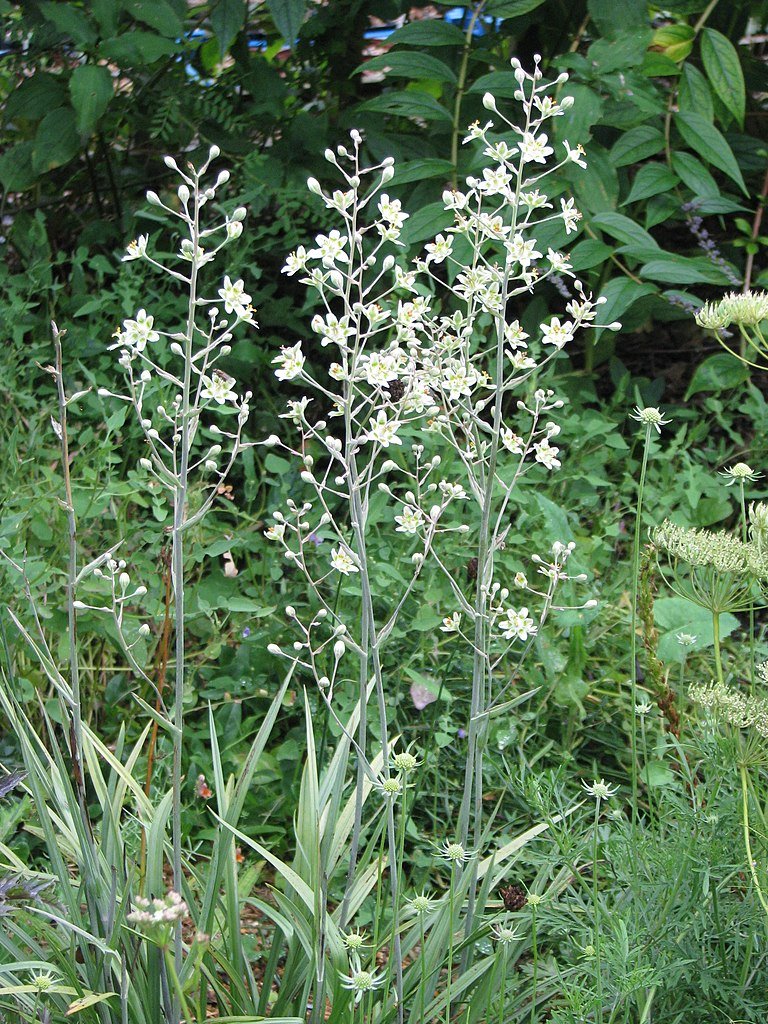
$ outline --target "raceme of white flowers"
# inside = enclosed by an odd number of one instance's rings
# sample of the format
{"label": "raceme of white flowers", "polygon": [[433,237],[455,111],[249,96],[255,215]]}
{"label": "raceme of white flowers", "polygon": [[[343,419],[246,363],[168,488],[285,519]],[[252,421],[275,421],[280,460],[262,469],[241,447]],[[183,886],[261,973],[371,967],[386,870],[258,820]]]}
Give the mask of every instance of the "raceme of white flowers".
{"label": "raceme of white flowers", "polygon": [[[393,601],[379,638],[385,640],[398,611],[430,556],[441,569],[438,540],[446,534],[471,532],[471,502],[482,505],[490,479],[502,495],[493,529],[494,547],[503,545],[503,517],[516,482],[529,471],[551,472],[560,468],[559,426],[548,417],[563,405],[551,391],[532,384],[581,327],[594,326],[601,300],[585,293],[565,254],[536,246],[536,226],[555,221],[571,234],[581,216],[570,198],[553,203],[541,187],[552,171],[570,162],[585,167],[582,148],[563,143],[559,161],[545,128],[572,100],[554,101],[539,69],[528,75],[513,61],[524,122],[520,128],[498,111],[492,95],[483,101],[499,120],[471,126],[465,142],[480,148],[484,165],[462,190],[444,192],[444,207],[454,214],[454,225],[435,237],[410,269],[400,255],[409,215],[385,189],[396,172],[391,158],[365,167],[361,133],[352,130],[349,143],[325,154],[343,183],[328,191],[312,178],[308,189],[339,216],[339,226],[290,254],[283,270],[317,293],[323,309],[311,321],[315,339],[283,347],[274,360],[276,377],[304,389],[283,414],[297,429],[297,439],[267,439],[302,462],[308,500],[277,509],[265,536],[281,545],[285,558],[303,573],[326,614],[302,626],[293,651],[280,651],[332,688],[344,647],[360,650],[352,623],[340,624],[329,598],[340,577],[358,577],[364,560],[354,522],[355,514],[365,519],[377,488],[389,498],[393,530],[411,541],[413,570],[405,593]],[[537,284],[555,273],[571,277],[576,297],[566,305],[566,315],[541,324],[538,336],[531,339],[512,315]],[[534,637],[539,627],[527,604],[507,604],[509,590],[487,578],[489,629],[502,647]],[[534,600],[551,603],[551,585],[568,578],[563,568],[570,548],[556,540],[552,553],[537,565],[543,586],[522,585]],[[461,618],[474,620],[474,612],[448,571],[458,607],[442,630],[461,634]],[[427,455],[428,448],[454,451],[462,467],[461,479],[441,476],[441,454]],[[305,353],[319,344],[334,351],[325,376]],[[352,531],[338,507],[351,507]]]}
{"label": "raceme of white flowers", "polygon": [[[155,312],[141,307],[117,329],[112,349],[117,350],[126,381],[126,391],[118,394],[102,388],[98,394],[131,404],[144,434],[147,454],[139,464],[152,483],[185,504],[190,486],[202,491],[195,513],[184,520],[185,529],[205,515],[242,448],[240,436],[249,414],[250,391],[238,395],[235,380],[216,365],[229,353],[236,328],[257,326],[243,280],[205,270],[205,286],[200,271],[215,261],[223,248],[242,233],[246,209],[237,207],[229,217],[213,209],[218,190],[230,179],[227,170],[210,176],[209,167],[220,151],[212,147],[202,167],[181,169],[170,156],[165,163],[180,176],[176,204],[166,205],[155,192],[146,193],[148,201],[178,223],[182,236],[177,257],[180,267],[151,254],[148,234],[129,244],[123,261],[143,260],[181,284],[189,293],[188,314],[184,322],[162,324]],[[149,628],[145,623],[131,640],[124,633],[123,613],[127,604],[147,591],[144,587],[130,588],[125,563],[116,561],[108,551],[88,567],[90,574],[110,581],[112,607],[76,602],[79,607],[110,612],[135,670],[140,668],[129,653]]]}

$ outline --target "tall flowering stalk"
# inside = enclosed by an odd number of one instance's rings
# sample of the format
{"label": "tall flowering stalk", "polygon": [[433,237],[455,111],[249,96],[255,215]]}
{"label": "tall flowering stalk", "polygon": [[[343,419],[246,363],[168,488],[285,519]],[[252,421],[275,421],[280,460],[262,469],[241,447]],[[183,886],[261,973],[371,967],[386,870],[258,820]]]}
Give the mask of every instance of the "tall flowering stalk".
{"label": "tall flowering stalk", "polygon": [[[101,389],[99,394],[129,403],[136,413],[148,451],[140,463],[148,478],[168,495],[173,507],[171,574],[174,603],[175,647],[175,677],[171,708],[164,708],[173,734],[172,801],[172,866],[174,890],[183,891],[181,806],[185,659],[184,538],[187,530],[202,519],[214,502],[217,490],[232,468],[241,447],[241,432],[248,416],[249,391],[238,397],[233,379],[216,365],[230,352],[234,329],[241,325],[256,326],[243,281],[224,276],[213,294],[211,271],[203,271],[229,242],[241,235],[246,210],[238,207],[230,217],[217,211],[208,224],[203,211],[230,177],[228,171],[219,172],[213,181],[208,179],[209,165],[219,154],[218,147],[212,147],[202,167],[181,169],[170,156],[165,163],[180,176],[176,206],[167,205],[153,191],[147,194],[148,201],[179,222],[181,236],[176,268],[152,257],[146,235],[130,244],[123,261],[144,260],[185,287],[188,295],[185,321],[181,328],[162,330],[145,308],[122,323],[112,348],[118,351],[127,386],[123,394]],[[133,649],[150,628],[145,624],[129,637],[124,619],[124,608],[147,590],[133,586],[125,563],[109,557],[93,568],[94,574],[109,579],[111,604],[97,609],[77,601],[78,607],[110,611],[132,667],[149,685],[154,685],[133,654]],[[181,928],[175,927],[175,960],[177,972],[182,962]],[[222,429],[215,420],[219,414],[230,429]]]}
{"label": "tall flowering stalk", "polygon": [[[316,608],[302,618],[293,606],[286,609],[298,636],[291,650],[273,645],[272,652],[305,670],[340,728],[333,695],[343,683],[345,658],[355,659],[361,715],[353,743],[358,760],[354,826],[341,926],[346,927],[360,844],[365,785],[378,787],[384,799],[392,907],[392,949],[398,1015],[403,1013],[399,926],[401,880],[394,805],[401,795],[393,773],[388,720],[385,651],[427,565],[444,574],[455,598],[441,628],[470,650],[473,664],[467,762],[456,838],[460,847],[481,845],[483,756],[489,715],[502,711],[517,668],[555,604],[556,588],[571,578],[565,568],[574,544],[556,539],[546,557],[532,556],[537,582],[530,582],[522,569],[513,577],[519,600],[496,577],[497,554],[505,545],[514,490],[524,475],[559,469],[558,426],[548,416],[564,404],[537,379],[581,328],[593,326],[601,299],[593,299],[575,279],[566,318],[552,317],[531,340],[514,315],[538,282],[557,274],[574,278],[566,255],[551,248],[540,252],[534,234],[537,225],[554,222],[574,233],[580,216],[571,197],[554,204],[539,186],[550,173],[569,163],[585,166],[582,149],[565,143],[560,161],[543,128],[573,102],[550,95],[568,76],[544,84],[538,58],[531,74],[512,61],[522,115],[521,128],[499,112],[490,93],[483,100],[499,121],[472,125],[464,142],[478,146],[481,171],[443,197],[455,223],[429,243],[411,270],[399,256],[408,213],[385,190],[395,173],[392,159],[366,166],[361,133],[325,155],[341,179],[341,188],[327,190],[310,178],[308,189],[339,216],[339,226],[288,256],[284,271],[314,291],[321,308],[311,323],[321,348],[332,348],[333,358],[326,370],[308,362],[302,341],[282,349],[275,359],[277,377],[306,389],[282,414],[294,428],[293,439],[270,436],[263,444],[281,449],[300,462],[307,497],[275,510],[266,534],[308,583]],[[372,510],[377,489],[390,501],[386,515],[410,556],[410,570],[401,589],[380,589],[370,549]],[[473,599],[468,601],[444,557],[453,535],[468,537],[476,554],[477,582]],[[371,749],[368,693],[374,693],[376,748]],[[472,880],[466,918],[467,934],[472,929],[476,882]],[[319,963],[314,1007],[323,1005],[323,970]],[[334,600],[341,581],[348,584],[350,604]],[[441,475],[446,452],[460,475]],[[381,756],[381,774],[373,769],[374,756]],[[325,558],[315,541],[328,541]]]}

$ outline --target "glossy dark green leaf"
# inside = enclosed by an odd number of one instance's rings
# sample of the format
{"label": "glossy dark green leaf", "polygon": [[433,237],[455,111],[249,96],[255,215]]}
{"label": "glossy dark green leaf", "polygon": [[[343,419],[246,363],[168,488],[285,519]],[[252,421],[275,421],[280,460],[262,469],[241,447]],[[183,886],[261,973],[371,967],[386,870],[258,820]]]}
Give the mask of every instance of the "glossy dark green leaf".
{"label": "glossy dark green leaf", "polygon": [[701,115],[693,113],[676,113],[675,118],[675,125],[686,144],[708,162],[718,168],[735,182],[744,192],[748,194],[739,166],[724,136]]}
{"label": "glossy dark green leaf", "polygon": [[453,171],[453,164],[448,160],[437,158],[422,158],[411,160],[395,166],[395,173],[391,182],[393,186],[435,178],[444,178],[449,181]]}
{"label": "glossy dark green leaf", "polygon": [[664,149],[664,135],[659,129],[651,125],[641,125],[626,132],[619,138],[610,151],[611,161],[615,167],[620,167],[635,163],[654,155]]}
{"label": "glossy dark green leaf", "polygon": [[107,67],[98,65],[81,65],[74,70],[70,79],[69,86],[72,103],[76,113],[76,125],[80,134],[87,137],[91,135],[99,119],[105,111],[113,95],[113,82],[111,73]]}
{"label": "glossy dark green leaf", "polygon": [[531,12],[544,4],[547,0],[489,0],[484,9],[484,13],[494,16],[508,19],[518,17]]}
{"label": "glossy dark green leaf", "polygon": [[474,94],[490,92],[497,98],[514,100],[514,94],[519,88],[511,70],[505,71],[493,71],[481,76],[467,89],[467,93]]}
{"label": "glossy dark green leaf", "polygon": [[154,29],[162,35],[175,39],[180,39],[184,33],[184,23],[166,0],[124,0],[126,9],[134,19]]}
{"label": "glossy dark green leaf", "polygon": [[118,63],[122,66],[138,66],[144,64],[152,64],[164,57],[180,51],[181,45],[154,33],[136,30],[127,32],[101,43],[99,49],[103,56]]}
{"label": "glossy dark green leaf", "polygon": [[606,212],[592,218],[592,225],[602,231],[626,245],[632,245],[646,249],[659,249],[658,245],[651,235],[632,219],[622,214],[614,212]]}
{"label": "glossy dark green leaf", "polygon": [[[627,313],[636,302],[649,295],[655,294],[657,290],[653,285],[640,283],[622,276],[611,280],[601,289],[601,293],[607,300],[599,309],[601,323],[621,322],[622,316]],[[601,336],[605,329],[597,328],[594,336],[596,340]]]}
{"label": "glossy dark green leaf", "polygon": [[441,202],[435,202],[423,207],[412,214],[406,222],[403,231],[402,237],[405,244],[410,245],[430,239],[453,223],[454,218],[452,213],[446,210]]}
{"label": "glossy dark green leaf", "polygon": [[746,95],[744,78],[738,54],[732,42],[724,35],[712,28],[704,27],[701,36],[701,55],[705,71],[714,91],[723,104],[733,115],[740,126],[744,123]]}
{"label": "glossy dark green leaf", "polygon": [[427,93],[412,91],[399,91],[382,94],[364,103],[357,109],[372,112],[383,113],[410,118],[414,118],[452,123],[452,114]]}
{"label": "glossy dark green leaf", "polygon": [[680,179],[664,164],[652,162],[640,167],[633,181],[630,192],[622,205],[643,200],[668,191],[676,186]]}
{"label": "glossy dark green leaf", "polygon": [[715,180],[703,164],[693,155],[680,151],[672,154],[672,165],[674,170],[685,184],[694,192],[697,197],[704,196],[719,196],[720,190]]}
{"label": "glossy dark green leaf", "polygon": [[218,46],[219,59],[223,59],[238,34],[244,28],[247,6],[244,0],[218,0],[211,12],[211,26],[214,32]]}
{"label": "glossy dark green leaf", "polygon": [[80,138],[77,131],[75,110],[70,107],[61,107],[48,113],[39,124],[35,138],[32,159],[33,170],[39,174],[68,163],[80,150]]}
{"label": "glossy dark green leaf", "polygon": [[21,142],[7,149],[0,157],[0,182],[5,190],[19,192],[31,187],[37,179],[37,175],[33,167],[32,161],[34,148],[34,144],[31,140]]}
{"label": "glossy dark green leaf", "polygon": [[268,0],[266,5],[269,10],[275,25],[283,38],[289,45],[293,45],[297,37],[307,10],[307,0]]}
{"label": "glossy dark green leaf", "polygon": [[39,120],[52,110],[66,103],[66,88],[61,76],[39,71],[22,82],[10,95],[5,106],[5,115],[9,119]]}
{"label": "glossy dark green leaf", "polygon": [[69,37],[78,45],[86,48],[92,45],[96,40],[96,31],[92,21],[86,14],[71,3],[58,3],[51,0],[40,3],[39,8],[44,17],[56,27],[60,33]]}
{"label": "glossy dark green leaf", "polygon": [[403,43],[418,48],[424,46],[465,46],[465,35],[453,25],[438,19],[427,19],[410,23],[397,30],[389,37],[388,41],[392,47]]}
{"label": "glossy dark green leaf", "polygon": [[453,70],[442,61],[428,54],[423,54],[409,50],[389,52],[365,62],[355,69],[355,74],[365,71],[385,71],[388,77],[401,77],[411,79],[428,79],[456,83],[456,76]]}
{"label": "glossy dark green leaf", "polygon": [[617,38],[646,28],[649,24],[648,5],[646,0],[588,0],[587,7],[591,18],[602,34],[608,38]]}
{"label": "glossy dark green leaf", "polygon": [[587,239],[577,243],[570,251],[569,259],[574,270],[578,272],[600,265],[609,259],[613,251],[612,247],[595,239]]}
{"label": "glossy dark green leaf", "polygon": [[687,257],[666,255],[660,258],[649,261],[640,268],[639,276],[644,279],[670,284],[704,284],[727,285],[729,280],[722,270],[705,257]]}
{"label": "glossy dark green leaf", "polygon": [[703,392],[719,392],[732,389],[742,383],[749,378],[749,368],[739,359],[727,352],[721,352],[708,357],[697,369],[694,374],[685,396],[686,401],[694,395]]}
{"label": "glossy dark green leaf", "polygon": [[714,108],[710,88],[704,75],[694,66],[689,62],[684,62],[678,88],[678,107],[680,111],[700,114],[710,121],[714,121]]}

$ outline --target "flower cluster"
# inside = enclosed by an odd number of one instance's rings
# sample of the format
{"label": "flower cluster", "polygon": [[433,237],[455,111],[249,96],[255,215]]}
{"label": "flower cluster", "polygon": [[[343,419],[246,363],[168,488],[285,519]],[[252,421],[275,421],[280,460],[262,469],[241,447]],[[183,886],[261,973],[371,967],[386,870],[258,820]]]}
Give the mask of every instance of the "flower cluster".
{"label": "flower cluster", "polygon": [[164,946],[169,942],[175,925],[187,916],[188,909],[186,904],[178,893],[172,890],[161,898],[149,899],[142,897],[137,897],[135,901],[135,908],[126,915],[126,920],[134,925],[160,946]]}
{"label": "flower cluster", "polygon": [[673,558],[681,560],[691,566],[710,567],[718,572],[761,579],[768,577],[768,560],[760,556],[753,545],[746,544],[731,534],[703,529],[685,528],[666,520],[652,532],[653,543]]}
{"label": "flower cluster", "polygon": [[755,327],[768,318],[768,293],[747,291],[742,293],[732,292],[717,302],[706,302],[698,311],[695,318],[698,325],[706,329],[717,331],[733,325],[740,327]]}
{"label": "flower cluster", "polygon": [[691,686],[687,692],[691,701],[709,710],[730,724],[740,729],[752,728],[764,738],[768,738],[768,700],[755,696],[747,696],[734,689],[721,684],[704,684]]}

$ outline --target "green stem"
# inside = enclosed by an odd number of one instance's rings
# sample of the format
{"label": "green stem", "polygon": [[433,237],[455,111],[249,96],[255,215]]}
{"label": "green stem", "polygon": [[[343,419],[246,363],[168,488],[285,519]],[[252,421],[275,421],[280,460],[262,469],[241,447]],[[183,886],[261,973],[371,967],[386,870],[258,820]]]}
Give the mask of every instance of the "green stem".
{"label": "green stem", "polygon": [[724,683],[724,678],[721,653],[720,632],[720,624],[719,622],[720,614],[717,610],[712,612],[713,626],[713,633],[716,673],[718,684],[722,686]]}
{"label": "green stem", "polygon": [[637,738],[637,728],[635,707],[637,703],[637,640],[640,545],[644,492],[650,448],[652,427],[649,423],[646,428],[639,484],[633,546],[633,561],[631,619],[631,745],[632,815],[633,825],[637,824],[638,808]]}
{"label": "green stem", "polygon": [[746,765],[740,764],[740,775],[742,795],[743,825],[743,835],[748,866],[758,898],[764,911],[768,916],[768,902],[762,890],[757,874],[751,846],[749,819],[748,785]]}
{"label": "green stem", "polygon": [[451,865],[451,870],[449,894],[449,943],[446,990],[445,1019],[446,1024],[450,1024],[451,1014],[451,1004],[452,982],[454,947],[454,934],[455,930],[454,919],[454,885],[455,873],[457,869],[454,865]]}
{"label": "green stem", "polygon": [[478,18],[485,4],[485,0],[481,0],[475,7],[466,34],[457,81],[452,122],[451,154],[452,172],[452,185],[455,190],[457,186],[458,153],[460,129],[461,107],[466,84],[469,58],[471,52],[474,29]]}
{"label": "green stem", "polygon": [[597,1021],[602,1023],[603,1017],[602,973],[601,954],[601,910],[599,897],[598,861],[599,839],[599,821],[601,805],[601,798],[597,795],[596,799],[593,829],[592,860],[592,893],[594,926],[595,976],[597,996]]}
{"label": "green stem", "polygon": [[171,984],[185,1021],[190,1024],[193,1020],[186,997],[180,982],[179,976],[175,968],[175,957],[171,956],[170,951],[167,947],[163,947],[163,954],[166,965],[167,974]]}
{"label": "green stem", "polygon": [[529,1024],[536,1024],[536,1011],[537,997],[538,975],[538,953],[537,930],[537,907],[534,903],[531,908],[532,912],[532,955],[533,959],[532,974],[531,1016]]}
{"label": "green stem", "polygon": [[[755,607],[750,588],[749,615],[749,640],[750,658],[749,662],[750,670],[750,695],[754,696],[755,690]],[[746,508],[744,480],[739,480],[742,540],[745,545],[748,541],[748,524]]]}

